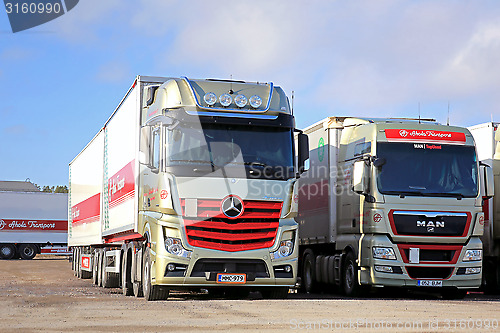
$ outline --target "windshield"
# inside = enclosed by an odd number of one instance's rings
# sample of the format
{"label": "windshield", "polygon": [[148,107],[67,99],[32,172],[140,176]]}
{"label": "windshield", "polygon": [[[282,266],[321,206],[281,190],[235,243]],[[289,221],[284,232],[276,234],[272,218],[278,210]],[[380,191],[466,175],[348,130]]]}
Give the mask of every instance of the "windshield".
{"label": "windshield", "polygon": [[384,160],[383,165],[379,167],[377,182],[378,189],[383,194],[408,195],[437,196],[476,197],[478,193],[477,164],[475,149],[471,146],[416,143],[377,143],[377,157]]}
{"label": "windshield", "polygon": [[291,174],[293,170],[293,158],[292,131],[288,128],[262,127],[253,126],[206,124],[201,124],[201,129],[197,123],[196,128],[185,125],[179,125],[174,129],[168,131],[167,142],[166,166],[191,165],[202,165],[209,166],[214,170],[221,167],[244,166],[254,169],[269,169],[274,174],[279,170],[285,175]]}

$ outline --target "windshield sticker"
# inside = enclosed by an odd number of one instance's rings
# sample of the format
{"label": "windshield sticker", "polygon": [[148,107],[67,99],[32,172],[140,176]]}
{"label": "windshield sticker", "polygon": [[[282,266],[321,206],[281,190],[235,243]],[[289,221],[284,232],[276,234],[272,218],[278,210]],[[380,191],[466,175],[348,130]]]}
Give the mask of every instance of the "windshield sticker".
{"label": "windshield sticker", "polygon": [[418,142],[436,142],[440,143],[442,142],[460,144],[464,144],[466,141],[465,133],[455,132],[424,130],[400,129],[385,129],[386,137],[388,141]]}

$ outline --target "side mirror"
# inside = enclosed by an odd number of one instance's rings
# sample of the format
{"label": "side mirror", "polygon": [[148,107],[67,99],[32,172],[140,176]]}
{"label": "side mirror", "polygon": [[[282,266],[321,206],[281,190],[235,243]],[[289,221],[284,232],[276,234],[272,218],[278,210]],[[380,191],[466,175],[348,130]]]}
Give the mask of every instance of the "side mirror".
{"label": "side mirror", "polygon": [[298,158],[297,162],[298,170],[299,173],[304,173],[302,172],[307,171],[308,166],[309,166],[307,162],[307,169],[306,166],[306,162],[309,158],[309,142],[307,134],[299,133],[297,137],[298,149]]}
{"label": "side mirror", "polygon": [[368,167],[365,162],[364,160],[362,160],[354,162],[353,168],[352,181],[353,191],[359,194],[365,194],[369,191],[367,191],[368,187],[367,177],[368,173]]}
{"label": "side mirror", "polygon": [[491,167],[485,164],[481,164],[480,167],[480,184],[481,194],[483,197],[490,198],[494,196],[494,178],[493,171]]}

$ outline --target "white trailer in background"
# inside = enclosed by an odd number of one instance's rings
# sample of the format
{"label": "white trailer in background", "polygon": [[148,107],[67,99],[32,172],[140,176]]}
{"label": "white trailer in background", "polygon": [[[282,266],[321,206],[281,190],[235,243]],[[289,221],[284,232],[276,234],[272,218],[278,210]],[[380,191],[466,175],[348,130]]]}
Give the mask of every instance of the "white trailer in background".
{"label": "white trailer in background", "polygon": [[69,254],[67,247],[67,193],[49,193],[41,192],[30,182],[6,182],[2,181],[0,185],[0,259],[7,259],[19,258],[26,259],[32,259],[38,254]]}
{"label": "white trailer in background", "polygon": [[495,191],[495,196],[492,198],[484,198],[483,205],[483,209],[485,218],[484,229],[484,234],[482,238],[484,249],[484,261],[483,286],[487,292],[500,292],[500,122],[489,122],[469,127],[469,129],[475,140],[478,158],[483,163],[493,168]]}

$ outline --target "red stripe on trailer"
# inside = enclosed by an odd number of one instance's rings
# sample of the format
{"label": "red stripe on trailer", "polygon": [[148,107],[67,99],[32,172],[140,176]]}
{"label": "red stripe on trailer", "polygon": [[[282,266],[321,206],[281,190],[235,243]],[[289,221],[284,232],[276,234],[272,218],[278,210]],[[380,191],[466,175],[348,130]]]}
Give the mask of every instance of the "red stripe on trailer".
{"label": "red stripe on trailer", "polygon": [[80,224],[92,222],[99,220],[100,214],[100,205],[101,197],[99,192],[89,198],[77,204],[71,208],[72,220],[72,224],[77,225],[75,224]]}

